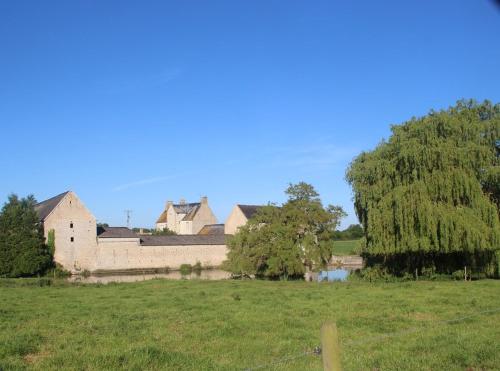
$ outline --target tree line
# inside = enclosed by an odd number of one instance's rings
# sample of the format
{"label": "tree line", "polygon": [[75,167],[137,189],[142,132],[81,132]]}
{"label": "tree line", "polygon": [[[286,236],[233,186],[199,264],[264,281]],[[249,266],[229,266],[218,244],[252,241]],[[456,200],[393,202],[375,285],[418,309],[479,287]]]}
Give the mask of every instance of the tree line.
{"label": "tree line", "polygon": [[[363,238],[362,253],[369,267],[379,266],[394,275],[421,274],[428,271],[450,274],[466,267],[490,277],[499,277],[500,271],[500,105],[485,101],[481,103],[470,101],[458,101],[455,106],[392,126],[390,138],[381,142],[374,150],[363,152],[354,159],[346,171],[346,179],[353,189],[355,211],[361,225],[352,225],[342,232],[337,230],[341,219],[346,215],[341,207],[332,205],[324,206],[313,186],[304,182],[290,185],[286,191],[289,200],[280,205],[270,204],[261,208],[228,242],[228,259],[224,266],[236,275],[278,279],[302,277],[308,269],[319,269],[327,265],[332,254],[334,240]],[[45,242],[43,228],[34,209],[36,201],[32,195],[21,199],[12,194],[0,212],[0,276],[25,276],[39,274],[53,267],[54,239],[50,234]]]}

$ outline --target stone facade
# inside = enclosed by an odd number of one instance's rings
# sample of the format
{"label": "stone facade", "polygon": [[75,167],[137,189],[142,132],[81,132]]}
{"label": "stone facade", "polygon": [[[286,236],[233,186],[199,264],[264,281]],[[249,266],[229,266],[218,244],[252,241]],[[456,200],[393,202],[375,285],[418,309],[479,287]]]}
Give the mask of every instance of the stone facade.
{"label": "stone facade", "polygon": [[251,217],[256,213],[261,206],[257,205],[244,205],[237,204],[233,208],[230,214],[225,223],[225,235],[233,235],[238,232],[238,228],[246,224]]}
{"label": "stone facade", "polygon": [[179,204],[175,204],[171,201],[167,202],[164,210],[156,222],[156,230],[163,230],[166,228],[179,234],[186,235],[197,234],[205,225],[217,223],[217,219],[209,206],[207,197],[202,197],[200,203],[187,203],[182,199]]}
{"label": "stone facade", "polygon": [[76,271],[89,268],[93,265],[96,259],[97,248],[96,231],[96,219],[73,192],[67,192],[53,198],[59,197],[57,204],[43,220],[44,234],[46,239],[50,230],[54,230],[56,248],[54,255],[55,261],[60,264],[66,269],[72,271]]}
{"label": "stone facade", "polygon": [[[102,270],[118,270],[160,268],[178,269],[183,264],[195,264],[199,262],[205,267],[219,267],[226,258],[227,249],[224,236],[154,236],[142,237],[125,228],[102,228],[98,235],[96,219],[73,192],[67,192],[36,205],[36,209],[43,224],[46,239],[50,230],[54,230],[55,238],[55,250],[54,259],[65,269],[75,273],[85,270],[91,271]],[[199,209],[200,219],[193,218],[191,228],[200,229],[203,218],[210,219],[211,210],[205,210],[208,206],[201,201]]]}

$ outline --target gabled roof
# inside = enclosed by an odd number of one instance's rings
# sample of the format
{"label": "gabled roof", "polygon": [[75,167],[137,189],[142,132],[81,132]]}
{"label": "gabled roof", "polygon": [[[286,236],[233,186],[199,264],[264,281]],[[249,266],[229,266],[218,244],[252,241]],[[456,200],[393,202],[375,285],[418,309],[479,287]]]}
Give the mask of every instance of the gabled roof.
{"label": "gabled roof", "polygon": [[183,204],[175,204],[173,205],[174,209],[177,214],[186,214],[186,216],[192,212],[194,208],[195,209],[198,209],[201,204],[199,203],[185,203]]}
{"label": "gabled roof", "polygon": [[238,204],[237,206],[238,206],[247,219],[249,219],[253,217],[256,213],[262,206],[260,205],[242,205]]}
{"label": "gabled roof", "polygon": [[194,205],[187,214],[187,215],[184,216],[182,220],[185,221],[192,221],[194,218],[199,209],[200,209],[201,205],[200,203],[196,204],[192,204]]}
{"label": "gabled roof", "polygon": [[213,224],[209,225],[205,225],[198,233],[198,235],[224,235],[225,231],[224,228],[224,224]]}
{"label": "gabled roof", "polygon": [[141,236],[141,246],[171,246],[194,245],[225,245],[225,235],[178,235],[156,236],[153,235],[149,236]]}
{"label": "gabled roof", "polygon": [[164,210],[160,216],[157,220],[156,223],[166,223],[167,221],[167,210]]}
{"label": "gabled roof", "polygon": [[35,205],[35,210],[37,213],[41,221],[44,221],[46,218],[52,211],[62,200],[69,192],[69,191],[64,192],[58,195],[41,202]]}
{"label": "gabled roof", "polygon": [[127,227],[104,227],[101,226],[97,227],[97,236],[100,238],[139,238],[139,236]]}
{"label": "gabled roof", "polygon": [[[178,214],[185,214],[182,220],[185,221],[192,221],[197,213],[201,206],[201,203],[185,203],[183,204],[173,204],[174,211]],[[165,209],[155,223],[167,223],[167,209]]]}

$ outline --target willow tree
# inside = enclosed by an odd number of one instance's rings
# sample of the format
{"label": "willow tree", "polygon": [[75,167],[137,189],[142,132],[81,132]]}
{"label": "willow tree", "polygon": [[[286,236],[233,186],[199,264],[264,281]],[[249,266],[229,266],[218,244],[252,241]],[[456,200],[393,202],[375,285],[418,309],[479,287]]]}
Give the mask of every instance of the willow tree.
{"label": "willow tree", "polygon": [[364,228],[366,240],[363,252],[369,263],[381,263],[396,273],[431,267],[443,272],[449,272],[468,266],[489,275],[498,274],[500,239],[500,104],[493,105],[487,101],[480,104],[473,101],[459,101],[456,106],[438,112],[432,111],[425,117],[412,119],[401,125],[393,126],[390,138],[377,146],[373,151],[361,153],[350,165],[346,177],[353,189],[356,214]]}

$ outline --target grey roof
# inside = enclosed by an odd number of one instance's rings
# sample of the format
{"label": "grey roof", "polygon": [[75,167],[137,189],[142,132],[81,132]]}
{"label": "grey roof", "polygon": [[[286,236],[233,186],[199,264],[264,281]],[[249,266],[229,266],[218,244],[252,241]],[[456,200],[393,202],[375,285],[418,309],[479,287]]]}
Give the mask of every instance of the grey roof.
{"label": "grey roof", "polygon": [[185,221],[192,221],[197,213],[201,206],[201,204],[197,204],[199,205],[194,206],[187,215],[184,216],[182,220]]}
{"label": "grey roof", "polygon": [[97,236],[100,238],[139,238],[139,236],[127,227],[104,227],[101,226],[97,227]]}
{"label": "grey roof", "polygon": [[165,236],[141,236],[141,245],[146,246],[169,246],[192,245],[225,245],[225,235],[169,235]]}
{"label": "grey roof", "polygon": [[224,224],[213,224],[209,225],[205,225],[198,233],[198,235],[224,235]]}
{"label": "grey roof", "polygon": [[238,204],[237,206],[238,206],[245,216],[248,219],[252,218],[255,214],[262,206],[258,205],[242,205]]}
{"label": "grey roof", "polygon": [[[177,214],[186,214],[182,220],[187,221],[192,221],[194,217],[199,209],[202,203],[184,203],[182,204],[173,204],[174,210]],[[167,223],[167,209],[165,209],[159,217],[155,223]]]}
{"label": "grey roof", "polygon": [[201,203],[187,203],[185,204],[174,204],[173,206],[176,213],[181,214],[186,214],[184,218],[181,220],[192,220],[201,205]]}
{"label": "grey roof", "polygon": [[45,219],[69,192],[70,191],[65,192],[51,198],[41,202],[35,205],[35,210],[37,213],[41,221],[44,221]]}

